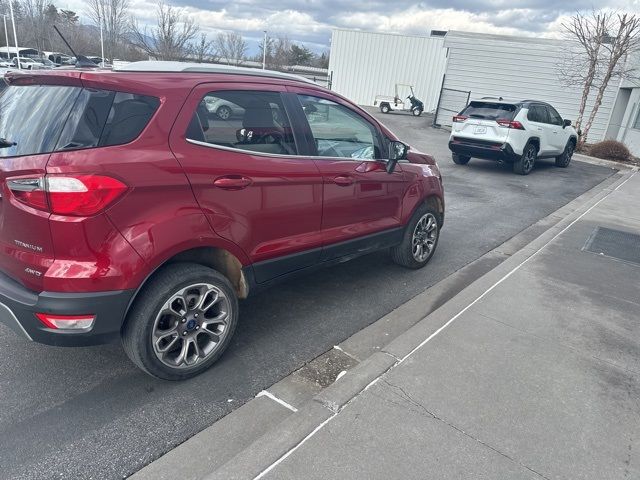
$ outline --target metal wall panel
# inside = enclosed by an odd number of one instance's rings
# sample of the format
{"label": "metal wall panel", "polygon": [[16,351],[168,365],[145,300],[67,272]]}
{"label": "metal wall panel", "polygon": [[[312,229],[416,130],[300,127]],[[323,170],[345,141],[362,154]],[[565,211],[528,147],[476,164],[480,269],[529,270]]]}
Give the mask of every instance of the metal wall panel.
{"label": "metal wall panel", "polygon": [[[448,88],[471,91],[471,100],[485,96],[502,97],[515,100],[534,99],[548,102],[554,106],[563,117],[575,121],[578,112],[582,91],[580,87],[567,87],[562,85],[559,78],[558,68],[566,47],[566,41],[547,39],[502,36],[450,31],[445,38],[444,45],[449,51],[444,87]],[[612,81],[606,91],[587,140],[596,143],[604,138],[618,89],[618,82]],[[586,116],[590,113],[595,100],[595,91],[587,101]]]}
{"label": "metal wall panel", "polygon": [[393,95],[395,83],[414,85],[416,97],[424,102],[426,112],[435,111],[446,63],[446,50],[443,46],[443,37],[412,36],[366,32],[340,29],[334,29],[332,35],[329,71],[333,73],[332,89],[361,105],[372,105],[375,95]]}

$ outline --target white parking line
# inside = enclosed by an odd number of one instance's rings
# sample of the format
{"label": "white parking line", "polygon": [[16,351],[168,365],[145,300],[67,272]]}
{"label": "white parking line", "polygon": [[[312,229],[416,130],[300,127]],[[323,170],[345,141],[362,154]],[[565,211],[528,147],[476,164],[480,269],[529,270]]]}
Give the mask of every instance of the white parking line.
{"label": "white parking line", "polygon": [[297,412],[298,411],[295,407],[283,400],[277,397],[268,391],[264,390],[256,394],[256,398],[263,396],[265,396],[273,400],[293,412]]}

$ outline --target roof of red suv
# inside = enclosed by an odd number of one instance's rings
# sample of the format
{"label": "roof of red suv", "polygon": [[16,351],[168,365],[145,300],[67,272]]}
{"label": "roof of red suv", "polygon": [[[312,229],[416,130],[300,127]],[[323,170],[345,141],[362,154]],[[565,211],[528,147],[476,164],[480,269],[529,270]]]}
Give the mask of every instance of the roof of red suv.
{"label": "roof of red suv", "polygon": [[40,84],[82,86],[87,88],[110,89],[145,95],[161,97],[174,92],[188,91],[198,84],[215,82],[236,83],[264,83],[284,85],[313,87],[320,90],[325,90],[304,77],[275,71],[218,65],[160,61],[133,62],[119,69],[110,70],[95,68],[58,68],[50,70],[34,70],[12,71],[5,74],[5,80],[11,85],[27,85]]}

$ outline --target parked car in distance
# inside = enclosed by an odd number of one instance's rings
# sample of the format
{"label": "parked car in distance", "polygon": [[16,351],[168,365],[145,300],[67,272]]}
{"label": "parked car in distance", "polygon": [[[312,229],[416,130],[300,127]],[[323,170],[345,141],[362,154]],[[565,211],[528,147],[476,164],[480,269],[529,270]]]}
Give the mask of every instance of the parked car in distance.
{"label": "parked car in distance", "polygon": [[0,61],[0,68],[13,68],[14,66],[12,62],[9,60],[3,59],[1,60]]}
{"label": "parked car in distance", "polygon": [[215,97],[205,97],[205,106],[209,112],[216,115],[223,120],[227,120],[233,117],[239,117],[243,116],[245,110],[241,107],[231,102]]}
{"label": "parked car in distance", "polygon": [[[89,345],[120,339],[128,356],[141,370],[160,378],[175,380],[191,377],[210,367],[228,346],[238,320],[238,300],[287,278],[386,248],[395,262],[410,269],[423,268],[434,254],[444,219],[444,196],[441,175],[433,158],[401,143],[395,135],[365,111],[335,93],[294,75],[260,70],[170,62],[136,62],[116,71],[82,68],[7,74],[8,86],[0,96],[0,158],[12,159],[0,162],[0,319],[25,338],[52,345]],[[210,117],[206,106],[220,99],[243,108],[242,117],[226,122]]]}
{"label": "parked car in distance", "polygon": [[529,175],[538,159],[554,158],[556,166],[565,168],[569,165],[577,143],[578,136],[570,121],[562,118],[554,107],[547,103],[533,100],[527,100],[512,102],[500,98],[496,99],[486,98],[470,102],[468,106],[453,118],[453,124],[449,144],[455,164],[466,165],[472,157],[499,161],[512,164],[514,172],[523,175]]}
{"label": "parked car in distance", "polygon": [[44,69],[46,67],[42,63],[38,62],[31,58],[25,57],[19,57],[20,66],[18,63],[18,58],[14,57],[12,60],[12,68],[20,68],[30,70]]}
{"label": "parked car in distance", "polygon": [[56,68],[60,66],[60,64],[55,63],[50,60],[47,58],[40,58],[36,60],[46,68]]}

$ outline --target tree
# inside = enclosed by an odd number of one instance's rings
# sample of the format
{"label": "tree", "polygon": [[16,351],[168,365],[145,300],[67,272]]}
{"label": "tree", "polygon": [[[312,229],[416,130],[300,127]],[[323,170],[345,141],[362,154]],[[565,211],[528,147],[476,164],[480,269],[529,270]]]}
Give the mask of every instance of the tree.
{"label": "tree", "polygon": [[322,54],[316,58],[316,66],[320,68],[327,69],[329,68],[329,53],[327,50],[326,52],[322,52]]}
{"label": "tree", "polygon": [[203,32],[200,35],[200,39],[193,48],[193,53],[197,61],[202,63],[206,60],[211,60],[216,61],[213,49],[213,40],[207,40],[207,34]]}
{"label": "tree", "polygon": [[246,52],[248,47],[246,42],[242,36],[235,32],[229,32],[225,33],[221,33],[216,37],[215,46],[217,54],[221,59],[225,59],[228,64],[238,66],[242,64],[246,57]]}
{"label": "tree", "polygon": [[291,65],[311,65],[312,62],[315,56],[314,53],[304,46],[295,44],[292,44],[290,48],[290,58],[289,58]]}
{"label": "tree", "polygon": [[140,29],[136,21],[132,20],[130,24],[131,42],[149,55],[161,60],[181,60],[188,56],[190,49],[190,43],[200,30],[192,18],[183,13],[182,10],[160,2],[156,11],[156,18],[157,26],[149,31],[145,28]]}
{"label": "tree", "polygon": [[[264,59],[266,66],[270,65],[274,50],[274,40],[272,37],[266,36],[266,44],[264,38],[258,45],[259,50],[259,54],[253,58],[254,61],[262,63]],[[264,52],[265,49],[265,44],[266,46],[266,56]]]}
{"label": "tree", "polygon": [[118,50],[124,43],[123,38],[128,28],[127,14],[129,7],[129,0],[87,0],[88,6],[87,15],[99,28],[102,23],[105,52],[105,57],[111,61],[115,58]]}
{"label": "tree", "polygon": [[291,43],[287,35],[283,36],[279,36],[274,42],[274,52],[271,60],[272,68],[280,69],[286,66],[291,64]]}
{"label": "tree", "polygon": [[78,25],[79,21],[79,18],[75,11],[61,9],[58,14],[59,14],[59,19],[62,24],[70,26]]}
{"label": "tree", "polygon": [[563,25],[565,34],[572,42],[566,52],[559,70],[563,83],[572,86],[581,86],[582,96],[576,126],[578,130],[583,124],[587,101],[592,91],[596,92],[594,105],[582,129],[581,146],[586,143],[590,129],[601,105],[605,91],[612,79],[628,77],[634,70],[627,65],[628,56],[640,50],[640,18],[633,14],[602,11],[587,15],[576,13],[569,22]]}
{"label": "tree", "polygon": [[[48,15],[53,14],[45,0],[24,0],[23,5],[26,24],[23,28],[23,33],[28,45],[33,45],[40,51],[46,50],[45,41],[50,38],[48,34],[50,27],[50,23],[48,23]],[[55,13],[57,17],[57,10],[52,6]]]}

